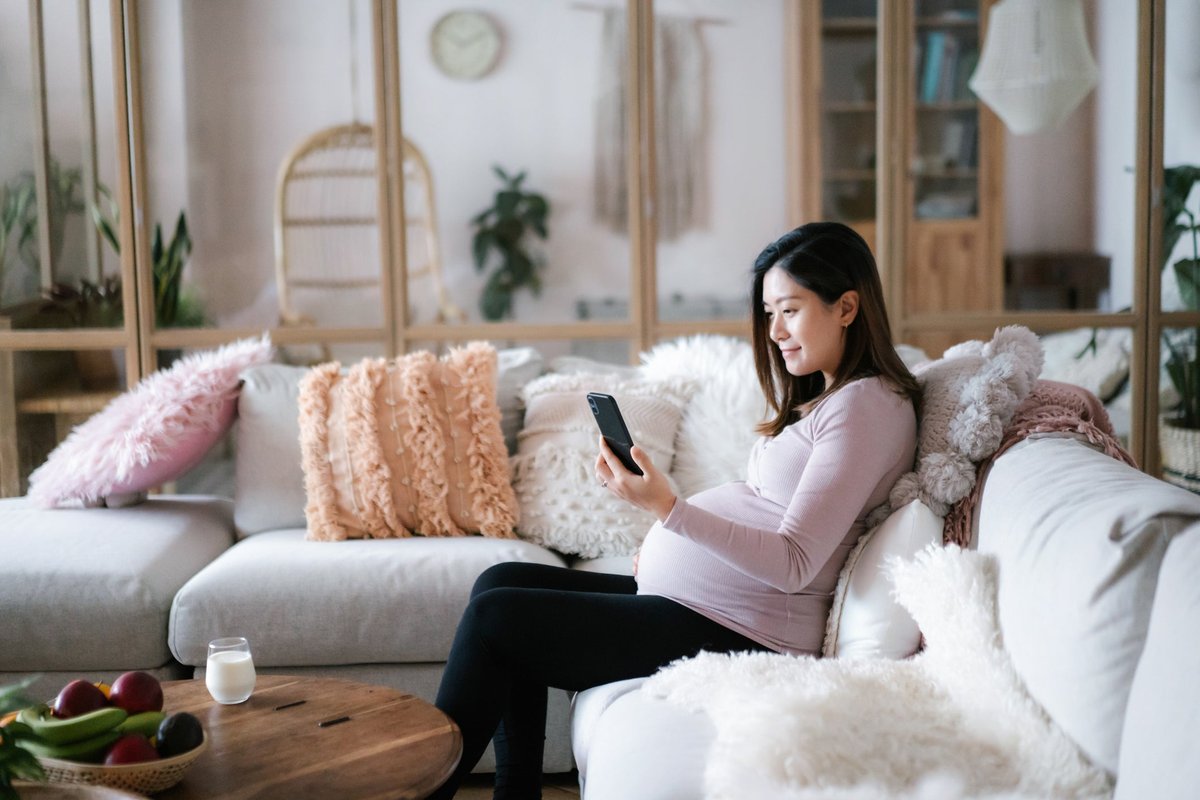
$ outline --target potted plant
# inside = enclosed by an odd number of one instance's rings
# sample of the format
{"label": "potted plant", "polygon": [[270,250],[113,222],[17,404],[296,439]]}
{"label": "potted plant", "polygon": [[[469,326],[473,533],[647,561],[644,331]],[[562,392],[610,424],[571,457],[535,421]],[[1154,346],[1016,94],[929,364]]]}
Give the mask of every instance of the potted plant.
{"label": "potted plant", "polygon": [[[19,796],[12,782],[17,779],[40,781],[46,780],[45,772],[34,755],[18,745],[16,737],[4,734],[4,728],[0,726],[0,800],[19,800]],[[31,705],[33,701],[25,695],[25,691],[32,682],[33,678],[28,678],[23,681],[12,685],[0,687],[0,720],[7,721],[10,713]]]}
{"label": "potted plant", "polygon": [[[39,212],[37,202],[37,186],[33,172],[24,172],[10,183],[0,188],[0,306],[6,286],[9,244],[15,234],[14,250],[18,260],[36,275],[40,270],[40,253],[38,247]],[[49,239],[52,263],[58,263],[64,243],[67,220],[70,215],[83,212],[84,206],[80,192],[82,185],[82,172],[80,168],[63,168],[55,158],[48,162],[47,199],[49,211]]]}
{"label": "potted plant", "polygon": [[[120,326],[123,321],[122,292],[120,278],[108,277],[96,283],[80,278],[78,285],[56,282],[43,292],[44,302],[37,315],[38,325],[53,327],[89,327],[108,328]],[[110,389],[121,384],[118,365],[110,350],[74,350],[74,360],[82,386],[86,389]]]}
{"label": "potted plant", "polygon": [[[188,229],[185,213],[181,211],[176,222],[174,232],[169,242],[164,243],[161,223],[156,223],[151,247],[152,275],[156,325],[163,328],[180,327],[197,327],[206,324],[206,318],[200,303],[182,288],[183,271],[192,250],[192,242]],[[116,254],[120,254],[120,243],[117,235],[118,211],[107,190],[101,187],[100,192],[102,200],[107,207],[107,214],[97,204],[91,208],[94,223]]]}
{"label": "potted plant", "polygon": [[[1200,327],[1164,333],[1162,339],[1166,353],[1165,370],[1180,400],[1163,418],[1160,427],[1160,448],[1165,479],[1200,493]],[[1200,166],[1181,165],[1164,169],[1162,252],[1166,268],[1180,239],[1186,236],[1190,238],[1192,256],[1179,259],[1172,266],[1183,306],[1186,310],[1200,310],[1200,224],[1195,213],[1188,208],[1187,201],[1194,187],[1200,180]]]}
{"label": "potted plant", "polygon": [[523,172],[511,177],[497,165],[492,168],[504,185],[495,195],[493,204],[471,220],[475,230],[472,246],[476,271],[483,272],[490,260],[499,264],[487,281],[480,298],[480,308],[485,320],[499,320],[512,315],[513,293],[526,286],[536,295],[540,293],[541,283],[539,272],[544,266],[543,260],[525,249],[530,231],[545,240],[549,234],[546,223],[551,207],[543,195],[521,188],[527,173]]}

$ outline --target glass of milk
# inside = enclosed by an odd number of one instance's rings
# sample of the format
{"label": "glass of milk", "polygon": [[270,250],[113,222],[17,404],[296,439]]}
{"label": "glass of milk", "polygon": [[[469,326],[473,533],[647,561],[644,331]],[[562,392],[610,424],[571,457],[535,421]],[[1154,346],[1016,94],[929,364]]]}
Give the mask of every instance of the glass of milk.
{"label": "glass of milk", "polygon": [[214,700],[221,704],[237,704],[245,701],[250,697],[255,686],[256,674],[247,639],[240,637],[227,637],[211,641],[209,645],[205,676],[207,688]]}

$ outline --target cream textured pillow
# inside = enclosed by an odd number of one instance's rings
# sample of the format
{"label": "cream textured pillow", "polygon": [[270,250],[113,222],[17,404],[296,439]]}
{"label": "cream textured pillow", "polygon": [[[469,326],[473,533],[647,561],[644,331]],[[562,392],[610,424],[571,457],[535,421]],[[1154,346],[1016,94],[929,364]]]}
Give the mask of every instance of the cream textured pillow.
{"label": "cream textured pillow", "polygon": [[307,502],[308,539],[320,540],[422,536],[456,536],[477,532],[495,538],[512,538],[517,514],[496,398],[496,352],[489,344],[477,342],[453,350],[440,361],[430,352],[415,352],[392,360],[366,359],[343,375],[337,362],[316,367],[301,381],[299,403],[300,436]]}
{"label": "cream textured pillow", "polygon": [[914,500],[895,511],[880,525],[863,535],[848,557],[837,584],[827,626],[822,655],[844,658],[904,658],[916,652],[920,644],[921,632],[912,616],[893,596],[893,584],[888,566],[894,559],[909,560],[932,544],[942,542],[942,520],[919,500]]}
{"label": "cream textured pillow", "polygon": [[668,474],[672,464],[675,437],[692,383],[678,380],[664,381],[632,380],[615,375],[580,373],[568,375],[546,375],[527,384],[523,393],[526,405],[525,426],[518,436],[518,454],[511,459],[514,486],[520,505],[519,536],[552,549],[589,558],[633,554],[656,518],[616,497],[596,481],[594,467],[600,435],[585,397],[588,391],[611,393],[617,400],[634,442],[649,454],[657,468]]}

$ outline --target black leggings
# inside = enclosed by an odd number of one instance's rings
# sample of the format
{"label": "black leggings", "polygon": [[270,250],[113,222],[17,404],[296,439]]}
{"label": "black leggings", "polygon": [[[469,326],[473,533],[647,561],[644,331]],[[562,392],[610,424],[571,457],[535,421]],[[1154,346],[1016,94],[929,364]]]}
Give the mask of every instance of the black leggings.
{"label": "black leggings", "polygon": [[548,686],[575,692],[617,680],[648,676],[672,661],[704,650],[721,652],[768,649],[759,644],[671,600],[659,596],[637,595],[634,578],[517,562],[494,565],[478,578],[456,633],[435,704],[458,724],[463,733],[463,755],[454,775],[431,798],[450,798],[478,761],[494,735],[497,761],[495,798],[540,798]]}

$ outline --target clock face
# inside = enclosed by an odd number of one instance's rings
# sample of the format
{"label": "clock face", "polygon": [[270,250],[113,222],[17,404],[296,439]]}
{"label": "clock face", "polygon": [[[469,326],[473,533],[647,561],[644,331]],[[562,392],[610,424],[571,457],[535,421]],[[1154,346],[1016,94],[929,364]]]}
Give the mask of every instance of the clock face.
{"label": "clock face", "polygon": [[454,78],[471,80],[481,78],[493,69],[500,57],[502,38],[499,28],[493,20],[482,12],[468,11],[453,11],[440,18],[431,32],[431,49],[434,62],[446,75]]}

